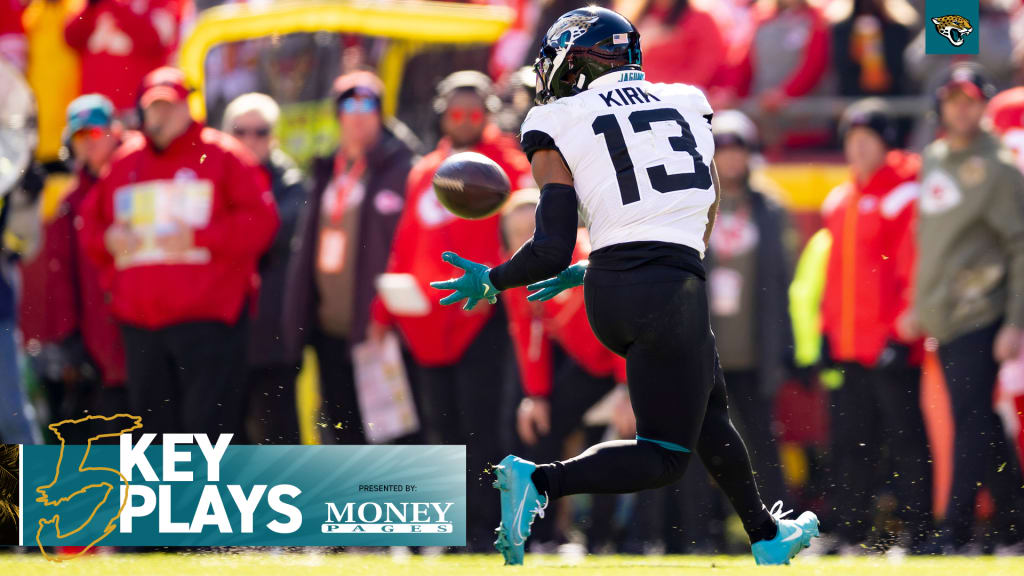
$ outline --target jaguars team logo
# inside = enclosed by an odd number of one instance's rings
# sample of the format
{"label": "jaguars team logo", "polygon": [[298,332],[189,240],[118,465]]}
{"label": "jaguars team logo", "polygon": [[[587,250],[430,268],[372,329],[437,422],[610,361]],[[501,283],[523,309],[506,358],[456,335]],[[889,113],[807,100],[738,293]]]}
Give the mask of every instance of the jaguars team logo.
{"label": "jaguars team logo", "polygon": [[548,32],[548,40],[550,44],[556,44],[560,48],[566,48],[572,46],[576,40],[586,33],[592,25],[598,21],[599,17],[596,15],[586,15],[580,14],[567,16],[560,19],[554,23]]}
{"label": "jaguars team logo", "polygon": [[931,19],[936,28],[937,32],[948,40],[952,46],[959,47],[963,45],[966,37],[973,32],[973,27],[968,19],[958,15],[948,15]]}

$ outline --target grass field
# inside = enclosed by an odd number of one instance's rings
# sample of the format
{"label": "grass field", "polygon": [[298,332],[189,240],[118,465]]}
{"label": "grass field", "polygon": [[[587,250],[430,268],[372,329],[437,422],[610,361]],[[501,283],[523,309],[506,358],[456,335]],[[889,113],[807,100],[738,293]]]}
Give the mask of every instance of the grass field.
{"label": "grass field", "polygon": [[577,562],[568,562],[556,556],[528,556],[526,567],[503,567],[498,555],[458,555],[428,558],[416,556],[403,559],[393,559],[387,555],[301,553],[300,554],[242,553],[156,554],[89,556],[53,564],[36,555],[0,555],[0,574],[23,576],[66,575],[113,576],[117,575],[148,576],[210,575],[215,576],[284,576],[288,574],[328,574],[336,576],[480,576],[489,575],[572,576],[635,575],[639,576],[670,575],[758,575],[781,574],[789,576],[815,575],[842,576],[1024,576],[1024,558],[957,557],[909,558],[897,560],[880,557],[843,558],[830,557],[798,559],[789,567],[757,567],[750,556],[715,557],[695,556],[589,556]]}

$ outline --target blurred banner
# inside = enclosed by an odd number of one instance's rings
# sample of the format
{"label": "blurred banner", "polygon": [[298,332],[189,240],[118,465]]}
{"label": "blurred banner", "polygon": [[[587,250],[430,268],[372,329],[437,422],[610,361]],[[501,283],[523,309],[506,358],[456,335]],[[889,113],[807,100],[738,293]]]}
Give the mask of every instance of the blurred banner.
{"label": "blurred banner", "polygon": [[[27,546],[268,546],[465,546],[465,446],[273,446],[231,445],[229,433],[210,438],[203,434],[110,434],[118,444],[23,446],[22,541]],[[120,415],[106,420],[129,430],[135,417]],[[60,438],[66,422],[50,427]]]}

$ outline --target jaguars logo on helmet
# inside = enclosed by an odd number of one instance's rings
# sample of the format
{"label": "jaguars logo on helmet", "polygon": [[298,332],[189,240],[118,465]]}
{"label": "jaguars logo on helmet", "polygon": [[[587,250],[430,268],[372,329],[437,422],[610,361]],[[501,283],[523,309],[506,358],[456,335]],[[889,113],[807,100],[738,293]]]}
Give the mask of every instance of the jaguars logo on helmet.
{"label": "jaguars logo on helmet", "polygon": [[597,7],[587,7],[571,11],[558,18],[545,34],[539,54],[534,66],[537,77],[537,94],[535,99],[538,104],[544,104],[563,97],[574,95],[586,89],[593,80],[610,72],[625,69],[639,70],[642,63],[639,33],[630,21],[614,11]]}

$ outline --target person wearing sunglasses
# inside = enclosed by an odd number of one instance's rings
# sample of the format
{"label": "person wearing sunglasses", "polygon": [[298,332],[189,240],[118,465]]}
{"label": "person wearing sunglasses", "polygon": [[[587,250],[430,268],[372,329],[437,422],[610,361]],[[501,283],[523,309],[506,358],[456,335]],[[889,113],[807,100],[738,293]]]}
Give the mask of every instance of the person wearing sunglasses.
{"label": "person wearing sunglasses", "polygon": [[382,113],[383,84],[373,72],[358,70],[338,77],[333,87],[339,132],[338,148],[331,155],[315,159],[311,169],[313,190],[303,210],[298,236],[297,251],[289,277],[285,321],[290,324],[285,332],[287,347],[298,355],[307,343],[316,349],[325,415],[333,425],[324,430],[334,443],[363,444],[366,440],[357,394],[351,348],[367,340],[370,304],[376,293],[375,280],[385,269],[395,229],[404,204],[405,184],[412,164],[413,148],[397,135],[408,129],[390,119],[385,122]]}
{"label": "person wearing sunglasses", "polygon": [[246,431],[253,442],[273,444],[299,444],[299,429],[295,401],[295,382],[301,360],[300,354],[281,345],[281,339],[284,329],[284,304],[288,267],[292,257],[291,245],[301,210],[308,197],[308,186],[304,175],[291,157],[281,150],[275,134],[281,113],[279,105],[268,94],[248,93],[237,97],[226,106],[221,129],[238,139],[256,158],[269,179],[281,224],[268,251],[259,261],[260,289],[258,302],[249,333],[247,391],[249,398],[246,420]]}
{"label": "person wearing sunglasses", "polygon": [[488,119],[498,103],[493,94],[489,78],[476,71],[459,71],[440,81],[434,106],[443,136],[434,150],[417,163],[409,177],[406,206],[395,237],[388,272],[413,276],[427,308],[421,316],[386,308],[384,298],[376,301],[373,310],[376,334],[384,327],[396,327],[410,350],[413,364],[410,368],[424,406],[425,432],[430,443],[467,444],[467,492],[469,504],[467,543],[469,551],[486,552],[493,541],[493,526],[498,522],[489,481],[478,473],[499,456],[501,416],[513,410],[488,383],[501,378],[510,346],[506,317],[501,305],[468,312],[458,307],[441,306],[431,296],[430,281],[449,274],[449,266],[435,258],[439,250],[466,251],[474,261],[500,263],[502,250],[498,215],[480,220],[462,220],[449,212],[438,202],[431,184],[433,175],[445,158],[459,151],[474,151],[493,159],[505,170],[514,189],[533,186],[528,162],[513,140]]}

